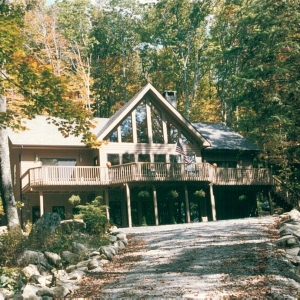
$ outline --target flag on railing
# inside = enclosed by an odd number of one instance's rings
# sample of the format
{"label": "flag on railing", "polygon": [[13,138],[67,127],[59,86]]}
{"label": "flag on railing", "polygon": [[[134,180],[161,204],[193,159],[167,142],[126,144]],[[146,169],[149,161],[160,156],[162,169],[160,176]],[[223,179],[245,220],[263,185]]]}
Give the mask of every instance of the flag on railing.
{"label": "flag on railing", "polygon": [[179,143],[181,142],[177,142],[176,145],[176,152],[181,153],[179,154],[183,155],[185,163],[190,164],[191,164],[191,162],[186,155],[181,144]]}

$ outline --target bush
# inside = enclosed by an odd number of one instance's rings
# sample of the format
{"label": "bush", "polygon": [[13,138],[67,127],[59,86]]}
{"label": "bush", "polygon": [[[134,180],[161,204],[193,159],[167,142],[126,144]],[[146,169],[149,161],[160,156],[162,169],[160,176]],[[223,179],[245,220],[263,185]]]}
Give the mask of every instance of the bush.
{"label": "bush", "polygon": [[106,212],[107,206],[101,205],[102,196],[98,196],[90,203],[85,204],[87,205],[79,205],[75,207],[79,209],[79,214],[74,216],[77,219],[83,219],[83,220],[86,224],[86,229],[88,233],[93,234],[104,234],[107,230],[109,226],[109,224],[108,220],[106,216]]}

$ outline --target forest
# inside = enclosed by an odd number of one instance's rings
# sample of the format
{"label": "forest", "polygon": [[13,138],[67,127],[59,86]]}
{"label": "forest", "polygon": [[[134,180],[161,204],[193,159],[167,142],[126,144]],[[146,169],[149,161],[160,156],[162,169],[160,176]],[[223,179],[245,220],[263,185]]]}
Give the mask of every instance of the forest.
{"label": "forest", "polygon": [[[223,0],[219,1],[205,0],[161,0],[155,5],[142,5],[136,0],[91,1],[87,0],[57,0],[53,5],[46,5],[46,1],[28,0],[0,1],[0,93],[2,99],[6,98],[6,107],[0,106],[0,126],[19,128],[21,117],[31,118],[38,114],[58,116],[80,124],[75,128],[67,124],[60,124],[60,128],[65,134],[87,132],[87,125],[82,121],[94,117],[109,117],[114,113],[148,82],[160,91],[172,90],[177,92],[178,110],[191,122],[221,122],[248,138],[262,150],[255,163],[257,167],[270,167],[283,182],[295,191],[299,191],[300,149],[300,120],[299,116],[300,106],[300,3],[295,0]],[[86,140],[92,139],[87,133]]]}

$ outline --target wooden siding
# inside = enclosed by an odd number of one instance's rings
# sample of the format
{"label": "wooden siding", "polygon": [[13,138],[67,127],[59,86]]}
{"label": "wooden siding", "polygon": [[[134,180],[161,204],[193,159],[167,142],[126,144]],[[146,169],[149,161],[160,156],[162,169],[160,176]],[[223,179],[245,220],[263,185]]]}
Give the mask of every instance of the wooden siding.
{"label": "wooden siding", "polygon": [[104,167],[59,166],[44,166],[30,169],[22,175],[22,190],[26,191],[31,188],[35,187],[54,186],[96,186],[146,181],[148,182],[159,181],[188,181],[211,182],[217,185],[268,185],[272,184],[272,178],[269,169],[249,169],[219,168],[215,169],[212,165],[205,163],[189,164],[191,165],[168,163],[131,163],[127,164],[115,166],[110,168]]}

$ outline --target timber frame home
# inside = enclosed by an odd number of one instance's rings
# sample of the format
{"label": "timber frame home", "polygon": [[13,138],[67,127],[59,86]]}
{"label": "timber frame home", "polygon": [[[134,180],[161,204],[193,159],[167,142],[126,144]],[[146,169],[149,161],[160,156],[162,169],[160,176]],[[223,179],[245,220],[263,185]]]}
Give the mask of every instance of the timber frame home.
{"label": "timber frame home", "polygon": [[[65,139],[54,124],[49,123],[46,116],[38,116],[34,119],[26,121],[27,130],[17,133],[10,131],[9,136],[13,184],[16,201],[24,202],[20,213],[22,225],[29,221],[34,223],[44,212],[58,212],[62,219],[71,219],[76,212],[76,207],[68,201],[72,195],[79,196],[82,204],[92,201],[98,196],[102,197],[103,204],[108,205],[107,214],[112,224],[122,227],[208,221],[255,216],[257,212],[256,198],[258,193],[268,195],[272,185],[272,175],[268,168],[253,168],[253,162],[259,151],[256,146],[224,125],[212,123],[190,123],[176,109],[176,93],[168,91],[162,95],[149,83],[110,118],[95,118],[96,127],[92,129],[99,139],[110,141],[99,149],[92,149],[85,146],[79,137],[71,136]],[[177,144],[183,148],[178,152]]]}

